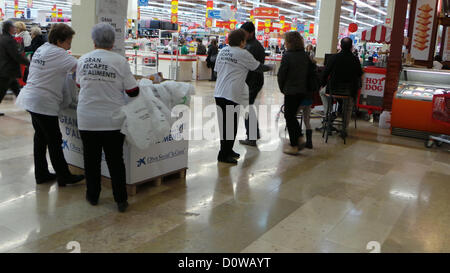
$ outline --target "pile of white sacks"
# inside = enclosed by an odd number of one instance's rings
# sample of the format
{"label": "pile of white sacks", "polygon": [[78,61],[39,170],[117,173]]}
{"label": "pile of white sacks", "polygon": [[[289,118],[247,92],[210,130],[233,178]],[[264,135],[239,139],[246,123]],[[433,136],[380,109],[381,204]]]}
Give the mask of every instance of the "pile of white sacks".
{"label": "pile of white sacks", "polygon": [[139,83],[140,92],[139,96],[132,98],[128,104],[123,107],[113,115],[113,119],[124,119],[121,131],[126,137],[126,141],[140,149],[147,149],[153,144],[163,141],[165,137],[169,136],[171,132],[171,127],[174,121],[171,115],[172,108],[178,105],[185,105],[189,107],[191,98],[195,93],[194,87],[190,84],[171,81],[167,81],[157,84],[153,84],[149,79],[142,79]]}

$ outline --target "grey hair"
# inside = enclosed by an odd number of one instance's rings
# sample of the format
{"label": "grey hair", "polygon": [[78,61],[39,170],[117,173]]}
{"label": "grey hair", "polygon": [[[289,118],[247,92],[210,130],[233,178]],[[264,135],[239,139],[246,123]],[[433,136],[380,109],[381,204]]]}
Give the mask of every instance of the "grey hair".
{"label": "grey hair", "polygon": [[40,28],[38,27],[33,27],[30,32],[31,36],[38,36],[42,34],[42,32]]}
{"label": "grey hair", "polygon": [[95,46],[99,48],[108,49],[113,48],[115,40],[115,30],[110,24],[106,23],[99,23],[93,27],[91,36],[93,41],[94,41]]}

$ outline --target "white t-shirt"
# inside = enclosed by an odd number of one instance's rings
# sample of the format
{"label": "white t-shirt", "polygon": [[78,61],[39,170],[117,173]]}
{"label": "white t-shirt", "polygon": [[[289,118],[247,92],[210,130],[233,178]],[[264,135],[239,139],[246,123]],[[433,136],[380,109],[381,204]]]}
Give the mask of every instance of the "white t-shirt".
{"label": "white t-shirt", "polygon": [[121,107],[126,104],[125,91],[139,87],[132,73],[128,62],[123,56],[108,50],[98,49],[84,55],[79,59],[77,71],[77,84],[80,85],[80,92],[77,109],[78,125],[79,130],[96,131],[105,131],[120,130],[122,125],[121,121],[112,119],[113,113]]}
{"label": "white t-shirt", "polygon": [[245,81],[247,77],[248,72],[256,70],[261,64],[246,50],[239,47],[232,47],[228,46],[220,50],[216,60],[215,69],[217,73],[217,78],[214,97],[219,98],[224,98],[226,99],[242,105],[248,105],[249,101],[249,90]]}
{"label": "white t-shirt", "polygon": [[50,43],[46,43],[38,48],[34,55],[29,68],[29,75],[27,81],[27,85],[22,89],[16,102],[17,105],[29,111],[34,113],[52,116],[58,116],[63,99],[63,88],[67,73],[75,69],[77,61],[74,57],[70,56],[66,50]]}

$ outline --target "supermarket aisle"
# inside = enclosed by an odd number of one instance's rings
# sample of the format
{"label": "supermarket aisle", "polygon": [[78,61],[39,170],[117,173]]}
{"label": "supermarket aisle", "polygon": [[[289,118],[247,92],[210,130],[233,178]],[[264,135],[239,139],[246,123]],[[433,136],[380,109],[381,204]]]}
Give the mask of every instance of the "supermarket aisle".
{"label": "supermarket aisle", "polygon": [[[124,214],[118,214],[110,188],[103,188],[99,206],[91,207],[84,199],[84,184],[63,188],[53,184],[35,186],[33,174],[32,139],[33,131],[27,114],[14,107],[12,101],[5,101],[0,107],[0,111],[7,114],[0,121],[0,252],[69,252],[66,248],[68,241],[80,242],[82,252],[368,252],[365,247],[370,240],[380,242],[382,252],[450,252],[450,154],[442,149],[425,150],[422,141],[392,136],[368,123],[359,120],[357,131],[352,130],[346,146],[334,136],[326,145],[318,134],[314,134],[315,150],[303,152],[298,158],[285,155],[279,149],[274,152],[258,150],[237,145],[236,150],[242,157],[238,166],[231,167],[215,163],[218,141],[194,141],[190,143],[188,174],[186,184],[174,179],[158,187],[145,187],[137,196],[130,198],[130,209]],[[274,78],[268,78],[260,103],[277,104],[282,101]],[[212,102],[213,82],[197,82],[197,96],[203,97],[205,104]],[[276,139],[262,144],[261,148],[280,144],[282,140]]]}

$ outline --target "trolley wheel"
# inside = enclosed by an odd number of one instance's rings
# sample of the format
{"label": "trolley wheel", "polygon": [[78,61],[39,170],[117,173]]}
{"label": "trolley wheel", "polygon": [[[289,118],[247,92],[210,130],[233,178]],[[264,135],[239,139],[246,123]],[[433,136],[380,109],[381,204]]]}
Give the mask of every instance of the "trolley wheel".
{"label": "trolley wheel", "polygon": [[428,148],[432,148],[434,145],[434,141],[430,139],[431,140],[427,140],[425,143],[425,147]]}

